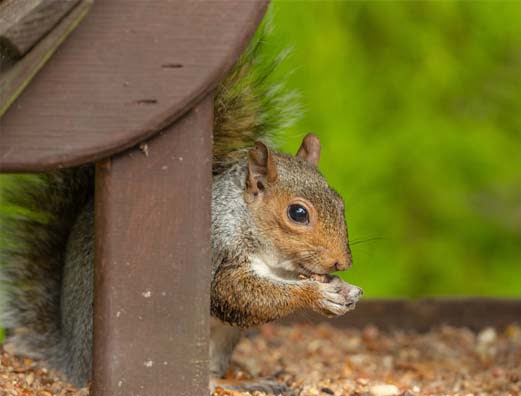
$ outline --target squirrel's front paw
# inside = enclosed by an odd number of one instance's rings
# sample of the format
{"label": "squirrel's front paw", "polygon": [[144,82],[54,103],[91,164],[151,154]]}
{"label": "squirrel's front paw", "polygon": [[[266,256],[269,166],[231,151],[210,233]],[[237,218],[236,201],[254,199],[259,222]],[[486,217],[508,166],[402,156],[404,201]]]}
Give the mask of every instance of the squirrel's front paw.
{"label": "squirrel's front paw", "polygon": [[363,293],[362,289],[343,281],[339,277],[335,277],[327,283],[316,282],[318,290],[319,296],[313,308],[313,309],[318,312],[329,317],[339,316],[344,314],[349,311],[354,309],[357,302]]}

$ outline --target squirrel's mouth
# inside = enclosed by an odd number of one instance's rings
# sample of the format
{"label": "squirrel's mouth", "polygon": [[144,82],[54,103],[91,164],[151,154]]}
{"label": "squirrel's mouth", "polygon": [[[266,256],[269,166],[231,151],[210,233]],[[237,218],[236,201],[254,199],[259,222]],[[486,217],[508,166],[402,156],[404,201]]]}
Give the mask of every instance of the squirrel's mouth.
{"label": "squirrel's mouth", "polygon": [[312,271],[311,271],[301,264],[299,264],[298,266],[297,273],[298,271],[298,276],[297,276],[299,280],[307,280],[311,279],[321,283],[329,283],[334,277],[334,276],[327,273],[316,273]]}

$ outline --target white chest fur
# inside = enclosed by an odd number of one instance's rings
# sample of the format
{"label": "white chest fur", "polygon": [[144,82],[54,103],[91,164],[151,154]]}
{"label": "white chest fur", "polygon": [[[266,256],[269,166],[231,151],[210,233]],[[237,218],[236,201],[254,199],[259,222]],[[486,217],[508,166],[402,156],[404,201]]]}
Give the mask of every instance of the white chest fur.
{"label": "white chest fur", "polygon": [[277,260],[272,257],[265,255],[254,255],[251,260],[251,268],[258,276],[269,279],[288,282],[289,281],[295,281],[297,275],[295,271],[295,265],[291,261]]}

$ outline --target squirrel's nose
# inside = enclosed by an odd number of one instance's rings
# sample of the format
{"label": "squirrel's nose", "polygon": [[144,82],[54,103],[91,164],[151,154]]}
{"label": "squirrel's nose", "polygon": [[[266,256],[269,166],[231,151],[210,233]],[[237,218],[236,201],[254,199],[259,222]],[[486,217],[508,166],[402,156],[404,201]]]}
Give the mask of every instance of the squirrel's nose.
{"label": "squirrel's nose", "polygon": [[351,267],[352,263],[352,260],[351,255],[349,255],[344,259],[340,260],[336,260],[332,266],[334,271],[344,271]]}

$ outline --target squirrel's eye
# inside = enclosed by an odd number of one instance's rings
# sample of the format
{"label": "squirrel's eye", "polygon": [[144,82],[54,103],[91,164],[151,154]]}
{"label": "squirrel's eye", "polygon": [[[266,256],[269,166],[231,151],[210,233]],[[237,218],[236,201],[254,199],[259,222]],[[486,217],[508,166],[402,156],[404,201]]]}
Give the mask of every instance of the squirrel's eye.
{"label": "squirrel's eye", "polygon": [[288,207],[288,215],[291,220],[299,224],[303,224],[305,225],[309,224],[309,217],[308,210],[303,206],[299,204],[293,204]]}

